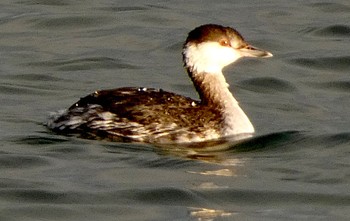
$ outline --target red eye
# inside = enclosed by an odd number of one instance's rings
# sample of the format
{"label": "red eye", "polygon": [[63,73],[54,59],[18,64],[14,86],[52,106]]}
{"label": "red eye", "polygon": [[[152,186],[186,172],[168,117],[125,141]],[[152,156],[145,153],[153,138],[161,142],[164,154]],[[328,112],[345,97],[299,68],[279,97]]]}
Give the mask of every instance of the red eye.
{"label": "red eye", "polygon": [[221,41],[219,42],[221,46],[230,46],[230,42],[228,40],[222,39],[223,40],[219,40]]}

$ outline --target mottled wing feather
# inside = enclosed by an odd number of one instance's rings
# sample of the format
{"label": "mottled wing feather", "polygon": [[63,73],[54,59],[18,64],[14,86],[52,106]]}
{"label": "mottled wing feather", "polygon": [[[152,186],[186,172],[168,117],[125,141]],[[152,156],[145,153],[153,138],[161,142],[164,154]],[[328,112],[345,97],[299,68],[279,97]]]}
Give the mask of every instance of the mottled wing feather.
{"label": "mottled wing feather", "polygon": [[85,133],[87,135],[98,136],[102,138],[128,140],[147,142],[182,139],[195,140],[207,139],[211,130],[212,134],[218,133],[219,129],[217,123],[219,115],[211,108],[207,106],[201,105],[198,101],[166,91],[146,88],[118,88],[120,89],[97,91],[81,99],[67,110],[67,113],[62,115],[56,119],[56,123],[63,122],[62,125],[71,125],[68,127],[61,127],[60,131]]}

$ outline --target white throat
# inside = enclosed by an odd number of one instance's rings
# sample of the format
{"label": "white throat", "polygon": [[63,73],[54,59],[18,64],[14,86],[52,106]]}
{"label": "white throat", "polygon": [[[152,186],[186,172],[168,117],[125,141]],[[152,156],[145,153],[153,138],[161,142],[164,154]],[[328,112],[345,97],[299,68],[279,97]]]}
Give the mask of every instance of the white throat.
{"label": "white throat", "polygon": [[[241,57],[240,55],[235,55],[232,51],[219,55],[215,55],[216,49],[211,53],[206,50],[212,50],[215,46],[205,43],[207,45],[191,45],[184,48],[184,60],[189,74],[195,86],[203,104],[212,106],[220,112],[221,116],[221,132],[223,136],[231,136],[241,134],[250,134],[254,133],[254,128],[249,119],[240,107],[238,103],[229,90],[228,85],[222,72],[222,68]],[[224,57],[226,59],[219,60]]]}

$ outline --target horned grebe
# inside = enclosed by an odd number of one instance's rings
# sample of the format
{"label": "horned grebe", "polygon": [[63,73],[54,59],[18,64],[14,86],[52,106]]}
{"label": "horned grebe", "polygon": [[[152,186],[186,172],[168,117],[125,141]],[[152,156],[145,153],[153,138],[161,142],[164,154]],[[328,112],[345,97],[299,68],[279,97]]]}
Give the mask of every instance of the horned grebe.
{"label": "horned grebe", "polygon": [[106,139],[118,141],[128,141],[154,143],[178,143],[207,141],[229,136],[240,135],[250,135],[254,133],[254,127],[233,96],[230,92],[222,71],[224,67],[234,62],[241,57],[272,57],[271,53],[254,47],[245,42],[243,38],[235,29],[212,24],[207,24],[196,28],[189,33],[183,48],[183,57],[184,65],[200,97],[199,101],[159,89],[127,87],[110,90],[97,91],[81,99],[66,110],[57,113],[51,116],[47,124],[50,129],[56,132],[66,134],[78,134],[84,137],[96,139]]}

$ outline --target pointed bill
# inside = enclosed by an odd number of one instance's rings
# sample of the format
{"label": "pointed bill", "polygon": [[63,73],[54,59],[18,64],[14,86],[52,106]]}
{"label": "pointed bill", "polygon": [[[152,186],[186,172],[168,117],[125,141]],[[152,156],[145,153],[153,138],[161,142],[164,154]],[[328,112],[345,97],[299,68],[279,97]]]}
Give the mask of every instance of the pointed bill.
{"label": "pointed bill", "polygon": [[238,49],[241,55],[245,57],[262,57],[260,58],[272,57],[273,55],[273,54],[269,52],[255,47],[251,45],[248,44]]}

